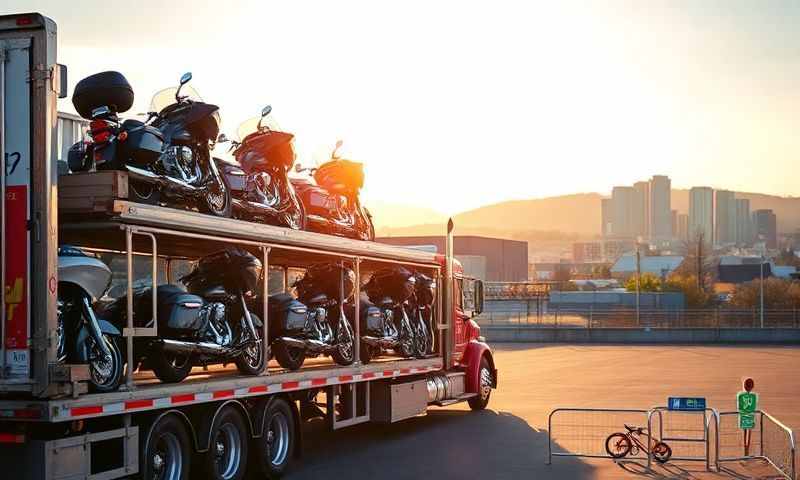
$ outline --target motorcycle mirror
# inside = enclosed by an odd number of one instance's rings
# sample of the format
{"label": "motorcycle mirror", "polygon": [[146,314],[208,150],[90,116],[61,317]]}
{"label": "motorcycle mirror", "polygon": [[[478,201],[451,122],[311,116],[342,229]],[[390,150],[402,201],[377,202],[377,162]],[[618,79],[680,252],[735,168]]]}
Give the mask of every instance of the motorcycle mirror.
{"label": "motorcycle mirror", "polygon": [[217,141],[217,143],[227,143],[229,140],[225,134],[223,133],[222,133],[218,136]]}
{"label": "motorcycle mirror", "polygon": [[110,110],[108,106],[102,106],[97,108],[96,108],[91,111],[91,115],[92,119],[95,119],[109,114]]}
{"label": "motorcycle mirror", "polygon": [[264,107],[261,112],[261,116],[262,118],[265,117],[270,114],[272,109],[271,105],[268,105]]}
{"label": "motorcycle mirror", "polygon": [[191,72],[187,72],[182,75],[180,79],[180,85],[182,86],[192,80],[192,74]]}
{"label": "motorcycle mirror", "polygon": [[340,138],[336,143],[335,148],[332,153],[331,156],[332,159],[338,158],[337,155],[338,150],[342,147],[343,143],[343,142]]}
{"label": "motorcycle mirror", "polygon": [[297,173],[301,173],[304,170],[301,164],[299,162],[295,164],[295,170]]}

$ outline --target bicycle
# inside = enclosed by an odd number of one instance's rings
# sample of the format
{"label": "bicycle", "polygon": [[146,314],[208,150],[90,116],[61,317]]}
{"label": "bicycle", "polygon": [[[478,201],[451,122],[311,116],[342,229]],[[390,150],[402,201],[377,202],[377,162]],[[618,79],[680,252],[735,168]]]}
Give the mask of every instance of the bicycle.
{"label": "bicycle", "polygon": [[665,443],[654,438],[649,439],[652,447],[648,449],[641,438],[646,432],[646,428],[632,426],[625,424],[624,426],[628,433],[619,432],[611,434],[606,440],[605,445],[607,453],[614,459],[622,458],[629,454],[636,455],[641,451],[648,452],[660,463],[666,463],[670,458],[672,454],[671,448]]}

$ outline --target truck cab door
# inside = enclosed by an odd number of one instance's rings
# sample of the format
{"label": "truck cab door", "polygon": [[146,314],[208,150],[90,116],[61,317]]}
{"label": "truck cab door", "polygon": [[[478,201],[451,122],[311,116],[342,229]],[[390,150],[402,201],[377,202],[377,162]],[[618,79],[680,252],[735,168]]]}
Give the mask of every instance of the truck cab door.
{"label": "truck cab door", "polygon": [[467,332],[467,323],[470,317],[464,308],[463,287],[463,278],[453,278],[453,289],[454,313],[453,317],[454,323],[454,346],[453,359],[458,363],[461,359],[468,343]]}

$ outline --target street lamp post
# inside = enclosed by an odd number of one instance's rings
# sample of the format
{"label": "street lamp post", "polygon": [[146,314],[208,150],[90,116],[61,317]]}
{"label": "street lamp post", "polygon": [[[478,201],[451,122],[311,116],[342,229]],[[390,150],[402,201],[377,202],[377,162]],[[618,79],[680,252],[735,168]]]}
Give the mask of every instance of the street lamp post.
{"label": "street lamp post", "polygon": [[760,326],[763,330],[764,326],[764,258],[762,254],[760,265]]}
{"label": "street lamp post", "polygon": [[639,244],[637,240],[636,251],[636,315],[637,327],[641,326],[640,311],[640,296],[641,286],[640,282],[641,278],[640,251]]}

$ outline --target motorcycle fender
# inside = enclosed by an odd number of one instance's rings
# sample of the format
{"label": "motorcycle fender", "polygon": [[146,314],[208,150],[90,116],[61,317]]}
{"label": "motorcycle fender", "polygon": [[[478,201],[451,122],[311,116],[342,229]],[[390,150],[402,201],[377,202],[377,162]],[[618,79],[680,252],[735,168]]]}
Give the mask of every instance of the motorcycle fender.
{"label": "motorcycle fender", "polygon": [[[88,363],[88,352],[86,347],[86,343],[90,337],[89,331],[85,325],[83,325],[78,332],[73,346],[73,350],[70,357],[77,360],[80,363]],[[103,319],[98,319],[98,324],[102,333],[108,334],[114,336],[121,336],[121,332],[111,323]]]}
{"label": "motorcycle fender", "polygon": [[493,374],[493,388],[497,388],[497,372],[491,350],[487,344],[477,341],[471,341],[467,346],[460,362],[461,367],[463,368],[466,374],[466,392],[471,393],[477,393],[479,384],[480,375],[479,371],[481,359],[485,356],[489,364]]}

